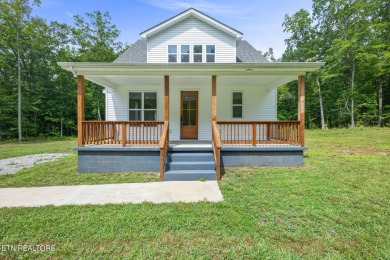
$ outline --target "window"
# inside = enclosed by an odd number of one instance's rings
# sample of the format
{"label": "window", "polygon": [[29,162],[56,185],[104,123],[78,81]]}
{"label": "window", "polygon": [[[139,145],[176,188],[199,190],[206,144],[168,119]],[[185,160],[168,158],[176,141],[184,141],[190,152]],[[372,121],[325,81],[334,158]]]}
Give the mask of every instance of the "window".
{"label": "window", "polygon": [[177,45],[168,45],[168,62],[176,63],[177,61]]}
{"label": "window", "polygon": [[233,92],[233,118],[242,118],[243,111],[243,107],[242,92]]}
{"label": "window", "polygon": [[189,62],[190,54],[190,46],[188,45],[181,45],[181,61],[182,63]]}
{"label": "window", "polygon": [[193,62],[202,62],[202,45],[194,45],[193,48]]}
{"label": "window", "polygon": [[157,121],[157,92],[129,92],[129,121]]}
{"label": "window", "polygon": [[211,62],[211,63],[215,62],[215,45],[206,45],[206,62]]}

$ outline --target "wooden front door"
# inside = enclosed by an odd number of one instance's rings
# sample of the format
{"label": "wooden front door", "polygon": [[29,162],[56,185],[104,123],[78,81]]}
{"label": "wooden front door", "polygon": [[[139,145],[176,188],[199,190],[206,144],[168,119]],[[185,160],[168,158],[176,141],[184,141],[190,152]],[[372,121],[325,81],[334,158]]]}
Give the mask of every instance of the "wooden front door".
{"label": "wooden front door", "polygon": [[181,118],[180,139],[198,139],[198,91],[181,91]]}

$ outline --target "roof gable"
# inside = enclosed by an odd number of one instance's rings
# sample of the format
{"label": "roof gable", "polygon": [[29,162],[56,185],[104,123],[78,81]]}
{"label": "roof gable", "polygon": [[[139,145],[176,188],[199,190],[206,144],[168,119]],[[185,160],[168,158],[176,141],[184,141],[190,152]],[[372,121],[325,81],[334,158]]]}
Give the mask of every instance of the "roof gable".
{"label": "roof gable", "polygon": [[[147,45],[145,39],[140,39],[134,43],[123,53],[113,62],[115,63],[147,63]],[[245,63],[252,62],[250,63],[268,62],[268,60],[248,42],[243,40],[237,42],[236,51],[236,62],[243,62]]]}
{"label": "roof gable", "polygon": [[186,19],[189,17],[194,17],[232,36],[236,37],[236,39],[241,39],[243,34],[240,32],[230,27],[225,24],[220,22],[209,16],[193,8],[191,8],[161,23],[155,26],[148,29],[140,34],[141,38],[147,38],[153,35]]}

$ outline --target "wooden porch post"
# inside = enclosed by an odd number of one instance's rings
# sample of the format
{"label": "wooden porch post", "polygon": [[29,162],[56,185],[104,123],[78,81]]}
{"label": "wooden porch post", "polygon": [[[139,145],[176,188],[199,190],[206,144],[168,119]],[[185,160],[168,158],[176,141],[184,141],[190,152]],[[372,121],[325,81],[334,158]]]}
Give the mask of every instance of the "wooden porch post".
{"label": "wooden porch post", "polygon": [[306,76],[302,75],[298,77],[298,110],[299,130],[299,144],[304,147],[304,139],[305,119],[305,77]]}
{"label": "wooden porch post", "polygon": [[216,121],[217,119],[216,115],[217,111],[217,101],[216,84],[216,75],[213,75],[212,78],[212,114],[211,112],[212,117],[212,121]]}
{"label": "wooden porch post", "polygon": [[165,106],[164,121],[169,121],[169,77],[170,76],[166,75],[164,77],[164,102]]}
{"label": "wooden porch post", "polygon": [[78,140],[78,147],[82,147],[84,143],[83,142],[83,128],[82,123],[84,120],[84,76],[82,75],[78,75],[77,78],[77,112]]}

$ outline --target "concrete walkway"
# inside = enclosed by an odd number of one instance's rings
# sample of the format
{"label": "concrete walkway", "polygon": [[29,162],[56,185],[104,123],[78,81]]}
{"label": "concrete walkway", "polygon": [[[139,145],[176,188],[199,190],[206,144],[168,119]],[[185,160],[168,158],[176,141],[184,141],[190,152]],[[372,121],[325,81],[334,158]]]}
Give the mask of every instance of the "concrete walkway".
{"label": "concrete walkway", "polygon": [[59,206],[64,205],[105,204],[112,203],[135,203],[150,202],[154,203],[175,202],[192,202],[207,201],[214,202],[223,201],[223,197],[218,185],[217,181],[208,181],[204,182],[198,181],[174,181],[170,182],[136,183],[93,185],[61,186],[35,187],[17,188],[0,188],[0,207],[33,207],[49,205]]}

